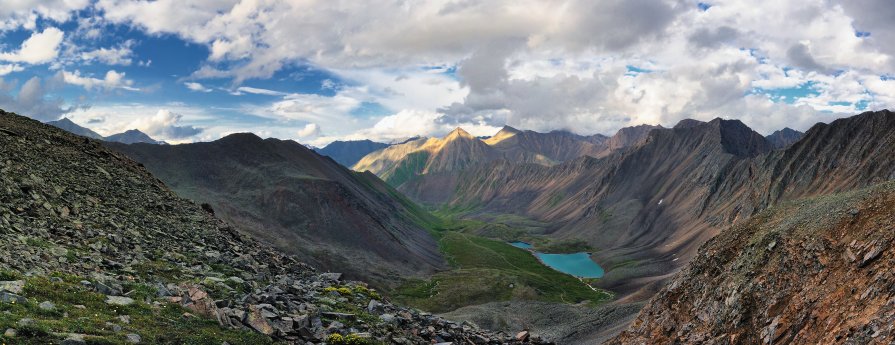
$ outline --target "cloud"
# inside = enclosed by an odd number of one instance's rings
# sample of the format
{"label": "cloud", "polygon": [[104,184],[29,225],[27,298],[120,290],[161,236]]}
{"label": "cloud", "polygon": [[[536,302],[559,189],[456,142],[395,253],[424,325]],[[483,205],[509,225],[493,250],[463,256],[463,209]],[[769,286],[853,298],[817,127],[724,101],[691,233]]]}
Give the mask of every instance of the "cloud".
{"label": "cloud", "polygon": [[11,94],[16,85],[8,83],[0,79],[0,108],[42,121],[56,120],[61,116],[74,110],[77,107],[64,107],[64,100],[60,98],[53,98],[48,95],[49,87],[37,77],[32,77],[21,86],[15,95]]}
{"label": "cloud", "polygon": [[210,92],[213,90],[206,87],[199,83],[195,82],[185,82],[184,85],[189,89],[193,91],[202,92]]}
{"label": "cloud", "polygon": [[242,87],[237,88],[236,92],[248,93],[253,94],[273,96],[283,96],[287,95],[287,93],[271,90],[260,88],[242,86]]}
{"label": "cloud", "polygon": [[14,72],[20,72],[24,70],[25,69],[21,66],[16,64],[10,64],[6,65],[4,64],[0,64],[0,77],[7,75]]}
{"label": "cloud", "polygon": [[75,72],[61,71],[62,78],[65,83],[81,86],[88,90],[105,90],[122,89],[132,91],[139,91],[139,89],[132,86],[134,81],[125,78],[125,72],[117,72],[114,70],[109,70],[106,74],[103,79],[84,76],[83,77],[77,69]]}
{"label": "cloud", "polygon": [[59,47],[65,34],[60,30],[54,27],[50,27],[41,32],[35,32],[27,39],[22,44],[18,51],[12,52],[4,52],[0,53],[0,60],[4,61],[25,63],[30,64],[41,64],[53,61],[57,56],[59,52]]}
{"label": "cloud", "polygon": [[322,133],[318,125],[313,123],[309,123],[299,130],[296,133],[298,137],[303,138],[309,138],[318,136]]}
{"label": "cloud", "polygon": [[67,21],[75,11],[83,9],[90,5],[90,0],[19,0],[15,1],[5,1],[0,8],[0,31],[14,29],[21,27],[32,31],[36,26],[37,19],[42,18],[59,23]]}
{"label": "cloud", "polygon": [[142,118],[130,123],[131,128],[135,128],[140,130],[153,137],[165,139],[178,140],[195,136],[202,133],[203,129],[192,126],[177,125],[183,119],[183,115],[172,112],[166,109],[160,109],[154,116]]}
{"label": "cloud", "polygon": [[128,40],[116,47],[108,48],[101,48],[80,53],[80,57],[83,61],[88,62],[96,61],[108,65],[114,65],[129,66],[133,61],[133,54],[132,47],[136,42],[132,40]]}

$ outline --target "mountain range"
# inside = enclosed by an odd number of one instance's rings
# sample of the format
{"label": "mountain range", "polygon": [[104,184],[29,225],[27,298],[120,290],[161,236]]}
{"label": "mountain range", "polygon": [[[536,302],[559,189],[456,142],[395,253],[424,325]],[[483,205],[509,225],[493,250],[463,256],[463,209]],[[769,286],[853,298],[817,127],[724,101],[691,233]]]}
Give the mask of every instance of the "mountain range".
{"label": "mountain range", "polygon": [[90,138],[113,142],[118,142],[128,144],[135,143],[168,144],[163,141],[158,141],[152,138],[148,135],[136,129],[128,130],[124,132],[115,134],[105,137],[87,128],[81,126],[66,118],[61,118],[63,119],[47,122],[47,124],[60,128],[69,132],[75,134]]}
{"label": "mountain range", "polygon": [[320,268],[332,270],[377,283],[387,284],[406,277],[425,276],[446,265],[425,225],[436,222],[433,216],[407,200],[373,174],[352,172],[331,159],[319,155],[297,142],[260,138],[252,134],[233,134],[212,142],[175,145],[126,144],[112,143],[107,144],[141,163],[157,177],[181,195],[211,206],[218,216],[250,234]]}
{"label": "mountain range", "polygon": [[[454,310],[443,315],[508,332],[522,328],[564,343],[713,343],[884,343],[892,337],[892,255],[891,216],[895,167],[895,113],[885,110],[817,124],[803,134],[787,128],[764,137],[736,119],[684,120],[670,128],[645,125],[620,129],[614,136],[583,136],[561,131],[542,133],[505,127],[491,137],[474,137],[459,127],[442,138],[419,138],[396,144],[339,143],[326,153],[340,158],[342,164],[293,141],[260,138],[251,134],[234,134],[213,142],[176,145],[104,143],[110,148],[134,160],[165,185],[264,245],[326,270],[335,270],[373,283],[399,300],[440,311]],[[555,276],[546,286],[541,280],[553,273],[507,241],[533,242],[536,251],[585,252],[605,270],[603,278],[567,281]],[[601,298],[606,290],[613,300],[607,304]],[[344,167],[357,158],[352,171]],[[573,286],[588,289],[557,291]]]}

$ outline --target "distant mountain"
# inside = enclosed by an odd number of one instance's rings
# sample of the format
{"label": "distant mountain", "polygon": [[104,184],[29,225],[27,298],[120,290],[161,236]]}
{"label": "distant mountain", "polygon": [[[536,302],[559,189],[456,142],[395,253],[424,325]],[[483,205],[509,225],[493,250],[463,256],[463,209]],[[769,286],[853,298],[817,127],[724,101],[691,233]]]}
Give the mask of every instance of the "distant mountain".
{"label": "distant mountain", "polygon": [[544,133],[519,130],[505,125],[498,133],[485,139],[476,138],[459,127],[443,138],[422,138],[395,145],[371,153],[361,159],[352,168],[357,171],[370,171],[416,200],[429,203],[440,201],[451,188],[435,188],[439,185],[454,185],[460,171],[497,160],[503,160],[515,163],[532,163],[544,166],[551,166],[583,156],[600,157],[629,146],[646,136],[652,126],[638,126],[624,129],[611,138],[600,135],[586,137],[563,131]]}
{"label": "distant mountain", "polygon": [[79,125],[66,118],[63,118],[59,120],[47,122],[48,124],[64,130],[74,134],[90,138],[112,142],[116,142],[128,144],[137,143],[145,143],[166,145],[167,143],[163,141],[159,141],[152,138],[146,134],[136,129],[129,130],[122,133],[115,134],[105,137],[89,129]]}
{"label": "distant mountain", "polygon": [[606,344],[684,344],[707,343],[743,344],[890,344],[893,338],[892,275],[895,270],[895,219],[891,216],[895,207],[895,184],[890,182],[871,188],[784,204],[764,212],[739,225],[727,228],[701,248],[697,257],[649,302],[628,330]]}
{"label": "distant mountain", "polygon": [[108,144],[142,164],[179,194],[199,202],[210,204],[216,215],[236,225],[242,230],[322,268],[345,273],[353,277],[361,277],[381,285],[392,283],[400,278],[426,275],[445,266],[435,241],[425,227],[438,221],[370,173],[356,173],[308,149],[299,143],[274,139],[262,139],[252,134],[234,134],[212,142],[174,145]]}
{"label": "distant mountain", "polygon": [[74,134],[84,136],[89,138],[98,139],[102,140],[104,138],[101,135],[89,129],[76,124],[67,118],[63,118],[59,120],[47,122],[47,124],[60,128]]}
{"label": "distant mountain", "polygon": [[330,157],[339,163],[346,167],[351,167],[359,161],[363,157],[370,153],[384,148],[390,146],[389,144],[375,142],[370,140],[360,140],[356,141],[335,141],[323,148],[316,148],[313,150],[322,155]]}
{"label": "distant mountain", "polygon": [[784,148],[800,140],[804,135],[804,133],[791,129],[787,127],[781,130],[776,131],[770,135],[766,136],[766,138],[772,145],[776,149]]}
{"label": "distant mountain", "polygon": [[146,134],[136,129],[132,129],[126,131],[122,133],[114,134],[103,138],[103,140],[111,142],[115,142],[127,144],[141,143],[156,144],[161,144],[163,145],[167,143],[163,141],[158,141],[152,138]]}

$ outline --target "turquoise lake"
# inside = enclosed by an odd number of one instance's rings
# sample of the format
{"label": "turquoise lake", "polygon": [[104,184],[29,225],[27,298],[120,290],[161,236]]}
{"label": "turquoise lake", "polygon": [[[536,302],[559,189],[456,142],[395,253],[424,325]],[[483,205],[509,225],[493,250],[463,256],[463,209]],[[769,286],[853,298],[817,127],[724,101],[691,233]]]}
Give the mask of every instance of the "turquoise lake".
{"label": "turquoise lake", "polygon": [[[604,270],[595,262],[591,259],[589,254],[584,252],[568,254],[550,254],[535,252],[533,254],[543,263],[547,266],[555,270],[578,277],[585,278],[601,278],[604,274]],[[516,241],[509,244],[519,248],[528,250],[532,248],[532,245],[526,242]]]}

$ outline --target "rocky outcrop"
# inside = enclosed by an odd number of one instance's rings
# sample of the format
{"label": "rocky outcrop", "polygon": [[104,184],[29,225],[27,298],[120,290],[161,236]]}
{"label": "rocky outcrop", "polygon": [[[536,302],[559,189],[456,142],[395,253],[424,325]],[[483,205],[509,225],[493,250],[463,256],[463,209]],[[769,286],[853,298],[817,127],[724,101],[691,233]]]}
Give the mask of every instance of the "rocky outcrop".
{"label": "rocky outcrop", "polygon": [[891,344],[895,338],[895,239],[893,215],[895,211],[895,184],[887,183],[876,187],[811,199],[788,202],[760,213],[744,223],[726,229],[703,246],[694,260],[648,303],[628,330],[608,344],[663,344],[686,343],[719,344]]}
{"label": "rocky outcrop", "polygon": [[[84,343],[89,340],[164,343],[176,341],[165,333],[153,334],[136,323],[125,326],[147,333],[126,333],[119,324],[129,324],[132,317],[161,312],[173,333],[178,323],[207,327],[207,323],[190,323],[194,317],[209,318],[219,324],[221,331],[202,334],[202,341],[212,342],[226,329],[252,331],[289,344],[331,344],[353,339],[351,343],[421,344],[443,342],[486,344],[517,343],[515,334],[492,333],[394,305],[362,283],[342,280],[340,273],[319,273],[296,259],[243,235],[198,205],[176,195],[138,163],[93,141],[14,114],[0,112],[0,250],[0,302],[6,312],[0,323],[8,328],[2,337],[18,343],[49,342]],[[56,308],[71,312],[91,307],[102,302],[115,310],[114,322],[96,334],[73,334],[64,322],[69,319]],[[111,319],[94,319],[92,314],[79,317],[81,331]],[[543,342],[539,337],[528,337],[531,343]],[[66,297],[66,293],[87,297],[79,299]],[[56,289],[51,293],[39,293],[40,289]],[[20,320],[10,319],[11,315],[26,316]],[[11,275],[25,279],[4,280]]]}

